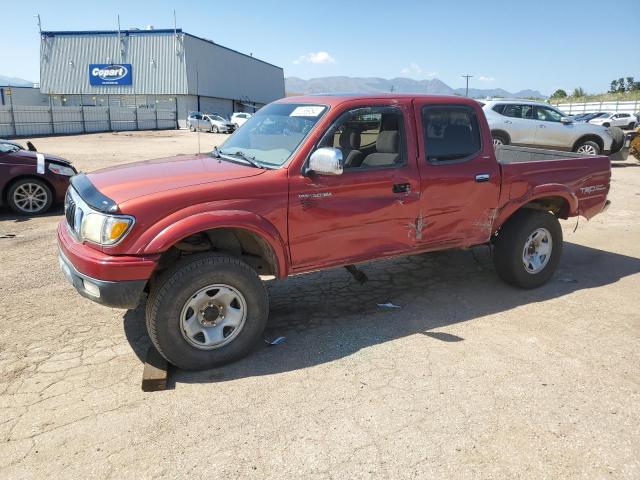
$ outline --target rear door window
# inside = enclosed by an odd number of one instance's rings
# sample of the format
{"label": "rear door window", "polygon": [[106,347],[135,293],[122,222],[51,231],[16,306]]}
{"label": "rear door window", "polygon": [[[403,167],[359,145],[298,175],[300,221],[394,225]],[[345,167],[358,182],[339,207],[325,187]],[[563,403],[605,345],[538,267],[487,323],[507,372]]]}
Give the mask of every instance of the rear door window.
{"label": "rear door window", "polygon": [[502,114],[506,116],[514,118],[529,119],[533,119],[533,108],[531,105],[523,104],[506,104]]}
{"label": "rear door window", "polygon": [[422,112],[422,123],[425,146],[426,161],[436,164],[454,161],[463,161],[469,159],[480,151],[482,147],[480,131],[478,121],[474,111],[471,107],[457,105],[443,106],[432,105],[423,107]]}

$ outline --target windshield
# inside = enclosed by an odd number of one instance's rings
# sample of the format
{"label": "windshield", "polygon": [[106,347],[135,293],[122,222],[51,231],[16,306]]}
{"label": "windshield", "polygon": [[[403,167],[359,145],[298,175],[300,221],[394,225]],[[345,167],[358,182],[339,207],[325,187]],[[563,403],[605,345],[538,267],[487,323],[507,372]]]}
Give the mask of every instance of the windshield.
{"label": "windshield", "polygon": [[0,153],[11,153],[20,150],[20,148],[16,145],[8,143],[0,143]]}
{"label": "windshield", "polygon": [[225,122],[226,120],[220,116],[214,115],[209,115],[210,119],[217,121]]}
{"label": "windshield", "polygon": [[246,121],[219,149],[220,153],[230,155],[240,152],[250,157],[260,164],[279,167],[286,162],[326,111],[328,107],[321,105],[290,103],[273,103],[264,107]]}

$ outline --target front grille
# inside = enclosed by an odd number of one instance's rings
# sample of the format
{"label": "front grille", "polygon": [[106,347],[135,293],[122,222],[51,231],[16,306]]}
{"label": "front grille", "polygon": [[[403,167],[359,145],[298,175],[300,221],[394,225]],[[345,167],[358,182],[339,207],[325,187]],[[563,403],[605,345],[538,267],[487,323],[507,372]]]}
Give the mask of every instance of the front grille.
{"label": "front grille", "polygon": [[76,205],[68,192],[67,197],[65,203],[65,217],[68,224],[71,230],[75,230],[75,221]]}

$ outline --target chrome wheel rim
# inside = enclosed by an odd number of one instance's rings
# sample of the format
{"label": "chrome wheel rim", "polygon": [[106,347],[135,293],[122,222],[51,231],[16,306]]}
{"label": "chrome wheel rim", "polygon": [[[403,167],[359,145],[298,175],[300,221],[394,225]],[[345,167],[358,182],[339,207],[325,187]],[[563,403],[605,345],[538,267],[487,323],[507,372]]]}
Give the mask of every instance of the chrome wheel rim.
{"label": "chrome wheel rim", "polygon": [[582,145],[578,148],[577,153],[579,153],[589,155],[597,155],[597,152],[595,148],[591,145]]}
{"label": "chrome wheel rim", "polygon": [[502,140],[497,138],[493,138],[493,143],[494,147],[496,147],[504,144]]}
{"label": "chrome wheel rim", "polygon": [[15,189],[13,196],[13,203],[21,210],[30,213],[35,213],[41,211],[46,205],[48,201],[48,193],[42,186],[36,183],[24,183]]}
{"label": "chrome wheel rim", "polygon": [[244,296],[234,287],[224,284],[213,284],[199,290],[187,300],[181,311],[180,320],[181,333],[186,341],[197,349],[208,350],[219,348],[233,341],[240,333],[246,321],[247,311],[247,305]]}
{"label": "chrome wheel rim", "polygon": [[539,228],[530,234],[526,241],[523,249],[522,258],[523,264],[526,271],[531,274],[536,274],[543,270],[550,260],[553,246],[553,242],[551,234],[546,228]]}

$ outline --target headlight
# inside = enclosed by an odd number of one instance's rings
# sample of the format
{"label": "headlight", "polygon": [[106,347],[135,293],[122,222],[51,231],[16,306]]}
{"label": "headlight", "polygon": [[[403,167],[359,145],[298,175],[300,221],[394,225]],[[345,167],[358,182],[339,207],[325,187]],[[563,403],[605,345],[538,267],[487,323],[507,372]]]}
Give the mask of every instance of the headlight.
{"label": "headlight", "polygon": [[84,239],[102,245],[112,245],[120,241],[127,234],[134,222],[133,216],[108,215],[95,212],[92,212],[85,215],[82,219],[80,231],[80,236]]}
{"label": "headlight", "polygon": [[74,176],[76,173],[73,168],[54,163],[49,163],[48,167],[50,171],[56,174],[67,176]]}

